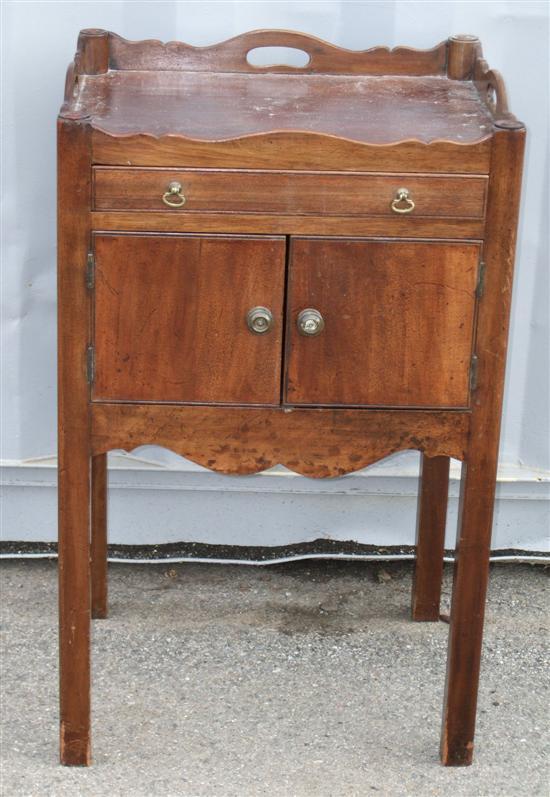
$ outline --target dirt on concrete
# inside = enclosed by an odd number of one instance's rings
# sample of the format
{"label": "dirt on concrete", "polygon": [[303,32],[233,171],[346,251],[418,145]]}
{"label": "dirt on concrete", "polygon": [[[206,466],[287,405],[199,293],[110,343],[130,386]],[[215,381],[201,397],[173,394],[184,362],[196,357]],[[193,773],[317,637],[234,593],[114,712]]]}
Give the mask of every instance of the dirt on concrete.
{"label": "dirt on concrete", "polygon": [[[166,797],[336,797],[354,795],[481,797],[548,796],[548,569],[541,565],[493,564],[488,602],[474,766],[448,770],[437,763],[448,624],[411,622],[409,616],[412,564],[317,560],[259,567],[206,564],[110,565],[110,617],[93,623],[93,767],[65,769],[58,764],[56,561],[12,560],[2,564],[2,796],[9,797],[53,796]],[[452,568],[446,567],[442,611],[448,611]]]}

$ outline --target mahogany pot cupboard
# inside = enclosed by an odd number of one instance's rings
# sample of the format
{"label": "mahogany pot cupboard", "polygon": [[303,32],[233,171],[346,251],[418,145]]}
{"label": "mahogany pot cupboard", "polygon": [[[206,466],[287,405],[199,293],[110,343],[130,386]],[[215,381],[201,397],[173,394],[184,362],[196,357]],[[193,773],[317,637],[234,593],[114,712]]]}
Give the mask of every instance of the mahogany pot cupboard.
{"label": "mahogany pot cupboard", "polygon": [[[309,477],[337,477],[407,448],[422,452],[412,618],[423,621],[438,621],[450,456],[462,461],[460,505],[440,757],[445,765],[468,765],[472,756],[516,232],[525,128],[509,111],[502,76],[487,67],[478,38],[459,34],[424,52],[403,47],[348,51],[306,35],[285,31],[254,31],[210,47],[152,41],[130,42],[104,30],[82,30],[58,122],[59,288],[59,517],[61,761],[72,766],[90,764],[90,617],[106,617],[106,453],[156,443],[218,472],[252,474],[279,463]],[[306,66],[252,66],[247,57],[252,49],[281,45],[306,51]]]}

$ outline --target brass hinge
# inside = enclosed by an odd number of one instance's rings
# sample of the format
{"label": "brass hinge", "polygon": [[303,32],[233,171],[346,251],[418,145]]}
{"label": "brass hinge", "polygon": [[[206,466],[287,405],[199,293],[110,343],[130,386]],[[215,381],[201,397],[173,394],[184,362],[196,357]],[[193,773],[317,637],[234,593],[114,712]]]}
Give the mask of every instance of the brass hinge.
{"label": "brass hinge", "polygon": [[87,380],[89,384],[93,384],[94,380],[95,372],[95,353],[93,345],[88,345],[86,352],[86,370]]}
{"label": "brass hinge", "polygon": [[476,296],[479,300],[483,296],[484,290],[486,265],[484,261],[480,261],[479,266],[478,276],[478,280],[476,288]]}
{"label": "brass hinge", "polygon": [[473,354],[471,360],[470,368],[470,372],[469,387],[471,392],[476,391],[478,384],[478,356],[475,354]]}
{"label": "brass hinge", "polygon": [[86,286],[88,290],[93,290],[95,282],[95,260],[93,252],[89,252],[87,256],[86,273]]}

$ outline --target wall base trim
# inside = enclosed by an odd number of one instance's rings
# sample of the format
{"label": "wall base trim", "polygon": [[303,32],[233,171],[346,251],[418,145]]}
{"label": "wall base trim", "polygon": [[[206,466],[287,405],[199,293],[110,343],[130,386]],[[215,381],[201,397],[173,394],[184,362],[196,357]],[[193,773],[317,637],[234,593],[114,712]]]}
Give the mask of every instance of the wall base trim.
{"label": "wall base trim", "polygon": [[[180,459],[167,463],[150,460],[138,455],[109,454],[109,542],[119,545],[164,545],[192,539],[196,544],[232,546],[235,541],[247,547],[286,546],[322,541],[341,544],[351,539],[360,545],[373,545],[379,548],[414,545],[414,538],[419,456],[410,453],[389,458],[363,471],[334,480],[307,479],[279,467],[258,475],[236,477],[217,474]],[[550,475],[533,469],[505,464],[499,469],[492,550],[550,553]],[[53,543],[57,535],[57,474],[55,457],[38,460],[0,462],[3,503],[0,540]],[[446,548],[454,549],[460,464],[452,462]]]}

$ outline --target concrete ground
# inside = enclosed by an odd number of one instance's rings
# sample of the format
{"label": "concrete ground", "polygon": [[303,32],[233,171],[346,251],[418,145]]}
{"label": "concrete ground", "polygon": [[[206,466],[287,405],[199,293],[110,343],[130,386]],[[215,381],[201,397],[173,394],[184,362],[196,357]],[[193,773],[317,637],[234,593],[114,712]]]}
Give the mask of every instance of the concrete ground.
{"label": "concrete ground", "polygon": [[[353,562],[309,561],[265,567],[206,565],[114,565],[110,567],[110,618],[93,624],[93,767],[61,768],[57,762],[56,562],[28,560],[3,563],[2,796],[12,797],[41,795],[163,797],[189,796],[224,797],[334,797],[370,794],[475,797],[548,795],[547,656],[548,593],[544,591],[547,573],[543,566],[501,564],[492,567],[474,766],[448,770],[438,764],[438,743],[448,626],[444,623],[422,624],[408,621],[411,563],[378,564]],[[450,568],[445,575],[445,600],[450,590]]]}

